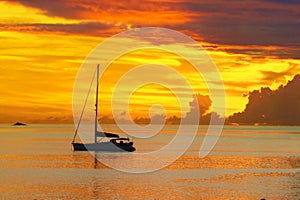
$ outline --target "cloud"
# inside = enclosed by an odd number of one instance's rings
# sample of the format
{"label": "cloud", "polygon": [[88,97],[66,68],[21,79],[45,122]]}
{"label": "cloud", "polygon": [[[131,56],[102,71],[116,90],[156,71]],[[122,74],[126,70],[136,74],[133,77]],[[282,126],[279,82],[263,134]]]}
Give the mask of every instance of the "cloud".
{"label": "cloud", "polygon": [[259,58],[263,58],[270,57],[274,58],[287,59],[291,58],[296,59],[300,59],[300,48],[296,46],[288,46],[290,47],[284,46],[256,46],[250,45],[252,46],[242,46],[238,48],[235,47],[237,46],[229,46],[224,48],[223,46],[220,46],[216,49],[226,51],[233,54],[246,54],[252,56],[250,57]]}
{"label": "cloud", "polygon": [[[111,1],[101,2],[90,0],[60,0],[54,1],[46,0],[42,1],[38,0],[18,0],[17,2],[27,6],[40,9],[45,14],[49,16],[60,17],[70,19],[94,21],[100,23],[121,26],[121,29],[113,29],[116,33],[129,27],[161,26],[171,28],[186,33],[199,41],[204,41],[211,44],[226,45],[233,46],[226,48],[226,51],[235,53],[239,52],[256,56],[275,56],[289,58],[299,58],[300,46],[300,29],[294,27],[298,27],[300,22],[299,3],[296,1],[290,1],[270,0],[260,1],[246,0],[242,2],[217,0],[215,1],[199,1],[195,0],[171,1],[166,0],[158,2],[151,0],[141,3],[135,0],[131,1],[121,2]],[[56,27],[59,31],[62,29],[74,33],[76,32],[95,35],[99,27],[95,26],[91,22],[80,26],[49,25],[45,24],[44,29],[54,30]],[[244,49],[235,49],[235,45],[243,45]],[[270,46],[278,47],[271,50],[266,49]],[[253,45],[261,47],[253,49]],[[280,47],[290,47],[285,50]]]}
{"label": "cloud", "polygon": [[[283,5],[272,2],[268,2],[262,3],[250,0],[241,3],[230,1],[225,2],[223,1],[186,1],[181,3],[181,9],[188,10],[200,14],[194,16],[194,20],[186,27],[194,26],[195,29],[201,32],[206,38],[216,42],[211,43],[223,44],[227,43],[248,45],[261,44],[268,45],[270,44],[291,45],[281,41],[297,40],[298,41],[296,37],[298,30],[294,30],[294,25],[299,24],[299,15],[298,8],[293,5],[287,4]],[[219,37],[221,36],[227,36],[225,37]],[[198,22],[197,24],[193,22]]]}
{"label": "cloud", "polygon": [[169,23],[180,23],[184,21],[190,13],[186,12],[184,13],[182,12],[178,13],[178,10],[174,10],[168,3],[157,3],[150,1],[145,1],[142,3],[136,0],[128,1],[108,1],[82,0],[81,1],[75,0],[56,0],[58,1],[46,0],[41,1],[39,0],[33,0],[29,1],[25,0],[17,0],[16,2],[20,3],[26,6],[37,8],[41,10],[47,15],[52,16],[56,16],[71,19],[81,19],[103,21],[118,23],[132,24],[156,24],[160,24],[164,22]]}
{"label": "cloud", "polygon": [[[210,124],[211,118],[212,116],[214,119],[214,123],[221,124],[223,123],[223,119],[220,117],[218,113],[214,112],[210,112],[210,107],[211,109],[212,102],[209,96],[207,95],[195,94],[194,97],[193,101],[190,102],[190,110],[183,119],[181,119],[183,123],[192,124],[197,124],[206,125]],[[173,117],[174,118],[167,119],[167,121],[178,121],[177,119]],[[199,122],[194,120],[198,118],[200,115]]]}
{"label": "cloud", "polygon": [[300,5],[300,2],[297,0],[263,0],[266,2],[271,2],[285,4],[296,5]]}
{"label": "cloud", "polygon": [[293,80],[288,82],[286,86],[280,86],[278,89],[274,91],[267,87],[259,90],[255,90],[249,93],[248,98],[249,101],[244,111],[234,114],[228,118],[228,122],[230,123],[249,124],[253,124],[257,123],[261,124],[278,125],[300,125],[300,95],[299,91],[300,85],[300,76],[298,73]]}
{"label": "cloud", "polygon": [[[194,96],[193,94],[193,99],[190,103],[190,111],[186,113],[186,116],[182,118],[174,115],[167,118],[166,115],[162,114],[156,114],[150,117],[143,117],[139,116],[135,117],[133,121],[137,124],[165,124],[163,123],[170,124],[174,124],[174,125],[182,123],[185,124],[192,124],[196,125],[197,124],[206,125],[210,124],[211,118],[212,117],[214,117],[214,122],[218,124],[222,124],[224,119],[220,117],[218,113],[213,112],[209,112],[212,102],[209,96],[206,95],[196,94]],[[99,121],[102,123],[114,124],[115,120],[110,116],[111,117],[105,115],[105,116],[101,117]],[[125,123],[123,124],[129,123],[129,119],[119,119],[118,122],[121,123]],[[197,117],[200,116],[200,118]],[[199,121],[196,120],[199,119]]]}
{"label": "cloud", "polygon": [[194,94],[194,98],[192,102],[190,102],[190,106],[191,110],[189,113],[186,114],[188,115],[193,112],[194,112],[196,108],[199,108],[200,114],[200,116],[202,116],[208,112],[211,106],[212,102],[209,96],[207,95],[196,94],[195,96]]}
{"label": "cloud", "polygon": [[298,66],[299,65],[291,64],[290,63],[290,67],[286,70],[280,71],[282,72],[267,71],[261,70],[261,72],[263,75],[262,81],[273,82],[285,82],[286,80],[286,76],[290,76],[297,73],[299,69]]}
{"label": "cloud", "polygon": [[[88,11],[88,7],[85,7],[81,4],[77,3],[72,6],[72,1],[67,2],[69,1],[61,0],[54,1],[48,0],[41,1],[39,0],[29,0],[31,1],[25,0],[18,0],[14,2],[17,2],[23,4],[23,5],[35,8],[38,8],[45,12],[47,15],[54,16],[59,16],[67,18],[76,18],[76,13],[78,12],[74,12],[74,10],[81,11],[79,10],[84,10]],[[73,1],[74,4],[76,2],[74,1]]]}
{"label": "cloud", "polygon": [[0,24],[0,30],[10,31],[27,32],[47,33],[51,32],[67,34],[84,35],[99,36],[103,37],[104,36],[110,36],[115,33],[122,30],[122,28],[107,24],[106,24],[99,22],[81,22],[83,23],[73,24],[45,24],[41,23],[29,24],[19,24],[15,25],[7,24]]}
{"label": "cloud", "polygon": [[[300,23],[299,19],[300,15],[299,11],[299,6],[287,3],[283,4],[276,2],[268,2],[246,1],[239,3],[235,1],[185,1],[181,3],[181,9],[196,13],[191,21],[179,26],[174,24],[169,27],[192,34],[193,38],[198,40],[207,42],[213,44],[219,44],[220,46],[229,45],[226,49],[227,52],[249,54],[249,52],[254,56],[275,56],[289,58],[299,58],[300,44],[300,39],[298,36],[300,33],[300,29],[295,29]],[[234,48],[237,44],[244,47],[238,50]],[[275,46],[272,50],[268,49],[269,46]],[[290,47],[283,49],[281,47]],[[258,46],[258,48],[252,46]]]}

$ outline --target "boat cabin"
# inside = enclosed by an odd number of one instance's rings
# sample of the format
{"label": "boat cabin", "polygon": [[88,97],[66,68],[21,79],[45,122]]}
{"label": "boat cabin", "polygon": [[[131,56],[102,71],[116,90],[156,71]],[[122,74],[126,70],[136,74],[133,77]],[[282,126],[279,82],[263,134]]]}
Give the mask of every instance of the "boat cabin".
{"label": "boat cabin", "polygon": [[110,142],[113,142],[111,143],[122,145],[122,144],[127,145],[133,145],[133,144],[132,140],[131,142],[129,138],[114,138],[116,139],[111,139]]}

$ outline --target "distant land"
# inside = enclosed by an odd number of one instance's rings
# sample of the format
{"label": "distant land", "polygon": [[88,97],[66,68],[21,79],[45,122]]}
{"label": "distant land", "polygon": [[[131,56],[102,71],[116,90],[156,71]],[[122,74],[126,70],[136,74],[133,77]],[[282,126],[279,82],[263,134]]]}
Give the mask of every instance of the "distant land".
{"label": "distant land", "polygon": [[11,125],[14,126],[25,126],[26,124],[25,123],[17,122]]}

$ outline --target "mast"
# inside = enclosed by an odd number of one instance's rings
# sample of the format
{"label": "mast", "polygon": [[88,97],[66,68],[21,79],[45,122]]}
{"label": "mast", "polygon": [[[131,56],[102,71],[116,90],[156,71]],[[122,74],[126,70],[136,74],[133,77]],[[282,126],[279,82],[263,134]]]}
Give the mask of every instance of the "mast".
{"label": "mast", "polygon": [[88,101],[88,98],[90,94],[91,88],[93,84],[93,82],[95,78],[96,71],[96,69],[94,74],[93,72],[93,77],[90,84],[87,96],[86,96],[83,108],[78,122],[74,136],[72,142],[73,143],[75,142],[76,134],[77,136],[78,132],[81,122],[84,112],[86,106]]}
{"label": "mast", "polygon": [[95,129],[94,140],[96,144],[97,142],[97,133],[98,117],[98,91],[99,75],[99,63],[97,66],[97,70],[96,74],[97,72],[96,85],[96,95],[95,110]]}

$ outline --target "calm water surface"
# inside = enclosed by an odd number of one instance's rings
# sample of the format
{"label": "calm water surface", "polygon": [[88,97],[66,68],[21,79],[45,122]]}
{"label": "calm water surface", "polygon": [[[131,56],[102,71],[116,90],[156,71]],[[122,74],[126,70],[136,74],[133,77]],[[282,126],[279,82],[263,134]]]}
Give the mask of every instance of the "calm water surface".
{"label": "calm water surface", "polygon": [[[0,125],[0,199],[258,199],[262,198],[271,199],[300,199],[300,127],[267,126],[257,127],[251,126],[225,127],[217,144],[208,157],[198,158],[199,149],[206,131],[206,126],[201,126],[193,143],[185,154],[178,159],[172,164],[158,171],[144,174],[133,174],[121,172],[111,169],[95,159],[93,155],[87,152],[71,152],[71,142],[74,130],[74,125],[32,125],[24,127],[14,127],[7,125]],[[176,126],[166,126],[159,134],[149,139],[133,139],[138,152],[150,152],[163,146],[173,138],[176,133]],[[103,125],[104,130],[121,133],[114,125]],[[141,159],[134,164],[145,164],[146,160]],[[135,161],[135,157],[120,155],[127,159],[131,159]],[[114,157],[109,154],[105,154],[109,159]],[[163,156],[154,159],[163,160]],[[186,131],[189,132],[189,127],[185,126]]]}

